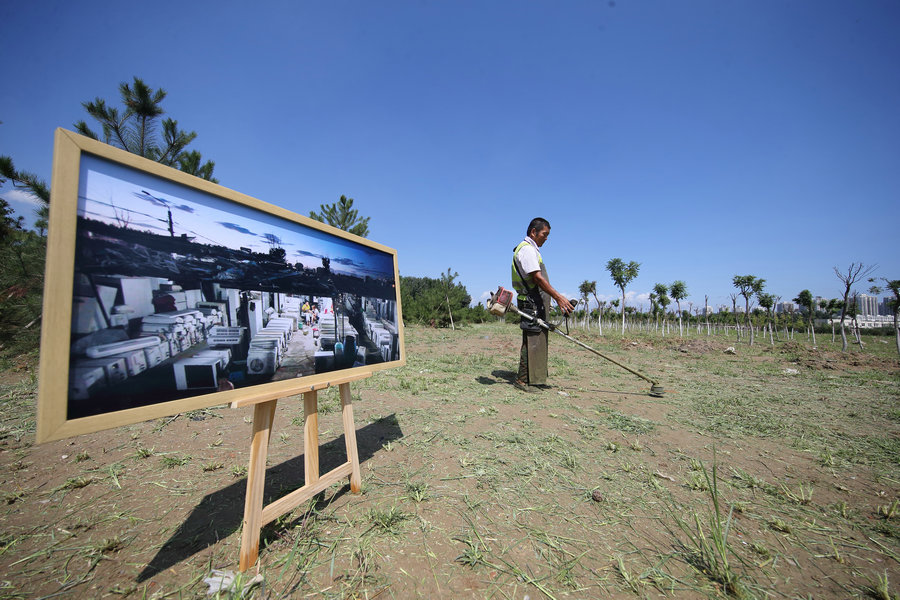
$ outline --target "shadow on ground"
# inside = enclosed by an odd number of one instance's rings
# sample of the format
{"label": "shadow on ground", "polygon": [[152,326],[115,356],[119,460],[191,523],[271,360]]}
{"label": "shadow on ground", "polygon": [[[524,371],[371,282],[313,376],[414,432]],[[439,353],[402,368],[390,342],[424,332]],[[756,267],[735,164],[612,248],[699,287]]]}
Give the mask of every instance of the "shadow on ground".
{"label": "shadow on ground", "polygon": [[[243,519],[246,479],[205,496],[171,537],[165,542],[151,562],[145,567],[137,579],[141,582],[205,549],[240,529]],[[304,457],[302,453],[296,457],[267,469],[264,494],[264,506],[305,484]],[[357,430],[357,444],[360,464],[371,458],[386,443],[400,439],[404,436],[394,413]],[[345,441],[343,435],[319,447],[320,472],[325,473],[347,462]],[[349,480],[334,496],[338,497],[349,489]]]}
{"label": "shadow on ground", "polygon": [[494,370],[491,374],[493,378],[482,376],[476,378],[477,382],[483,385],[492,385],[500,383],[506,383],[511,384],[515,381],[517,374],[516,372],[503,370]]}

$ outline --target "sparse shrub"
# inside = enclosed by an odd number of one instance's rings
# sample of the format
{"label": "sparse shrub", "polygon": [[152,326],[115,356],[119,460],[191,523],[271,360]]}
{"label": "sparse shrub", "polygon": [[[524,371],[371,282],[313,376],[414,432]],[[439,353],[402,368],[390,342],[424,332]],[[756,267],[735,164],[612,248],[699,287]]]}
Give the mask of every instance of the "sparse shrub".
{"label": "sparse shrub", "polygon": [[141,459],[145,459],[150,457],[155,454],[154,448],[149,449],[144,447],[138,447],[135,454],[136,458]]}
{"label": "sparse shrub", "polygon": [[428,497],[427,490],[428,492],[428,484],[425,482],[407,482],[406,487],[407,497],[418,503],[425,501]]}
{"label": "sparse shrub", "polygon": [[395,535],[399,533],[400,524],[409,517],[398,508],[400,507],[393,506],[386,510],[378,508],[374,508],[369,511],[368,518],[373,527],[384,533]]}
{"label": "sparse shrub", "polygon": [[879,506],[877,511],[879,516],[887,520],[894,518],[898,513],[898,500],[896,499],[889,505]]}
{"label": "sparse shrub", "polygon": [[192,458],[189,456],[163,456],[161,460],[163,465],[167,468],[173,468],[186,465]]}

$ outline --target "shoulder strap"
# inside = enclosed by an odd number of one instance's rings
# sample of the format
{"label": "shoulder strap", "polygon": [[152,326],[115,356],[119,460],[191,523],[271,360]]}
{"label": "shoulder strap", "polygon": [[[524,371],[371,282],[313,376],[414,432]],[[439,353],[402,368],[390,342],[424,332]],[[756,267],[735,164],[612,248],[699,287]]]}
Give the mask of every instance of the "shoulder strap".
{"label": "shoulder strap", "polygon": [[529,243],[526,241],[522,241],[514,250],[513,265],[523,282],[526,287],[531,290],[537,289],[538,286],[534,285],[535,286],[529,285],[527,277],[522,271],[519,265],[516,260],[518,252],[523,246],[523,245]]}

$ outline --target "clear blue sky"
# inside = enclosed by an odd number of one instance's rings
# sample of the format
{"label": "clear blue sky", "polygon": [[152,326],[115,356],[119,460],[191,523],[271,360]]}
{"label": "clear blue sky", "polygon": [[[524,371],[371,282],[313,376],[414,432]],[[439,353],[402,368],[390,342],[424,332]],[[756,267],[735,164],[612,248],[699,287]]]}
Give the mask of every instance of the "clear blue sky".
{"label": "clear blue sky", "polygon": [[[612,256],[641,263],[640,276],[630,285],[639,305],[656,282],[686,281],[693,302],[728,303],[734,274],[751,274],[767,279],[767,290],[788,300],[805,288],[828,298],[842,291],[831,267],[858,262],[879,264],[877,275],[900,279],[900,4],[894,0],[761,2],[705,1],[422,1],[398,2],[159,2],[149,5],[107,1],[0,2],[0,52],[7,67],[0,94],[0,153],[12,156],[17,166],[50,180],[53,131],[87,117],[80,104],[99,96],[117,102],[117,85],[136,76],[169,92],[163,106],[182,126],[200,133],[192,147],[216,162],[215,174],[223,185],[305,215],[347,194],[370,220],[371,239],[397,249],[401,274],[434,277],[452,267],[475,300],[501,284],[509,287],[511,251],[533,215],[549,218],[553,231],[543,251],[553,285],[573,296],[582,280],[596,280],[602,297],[618,295],[604,267]],[[6,187],[1,193],[12,203],[20,199]]]}

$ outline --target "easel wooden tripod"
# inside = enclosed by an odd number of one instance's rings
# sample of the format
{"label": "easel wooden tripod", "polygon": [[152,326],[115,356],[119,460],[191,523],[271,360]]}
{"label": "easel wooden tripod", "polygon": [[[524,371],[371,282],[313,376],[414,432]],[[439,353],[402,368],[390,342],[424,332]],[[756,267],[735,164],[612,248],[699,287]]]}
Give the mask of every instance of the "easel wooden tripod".
{"label": "easel wooden tripod", "polygon": [[[240,553],[240,570],[245,571],[256,563],[258,557],[260,534],[262,527],[290,511],[343,478],[349,476],[351,492],[360,492],[361,479],[353,411],[349,383],[371,376],[373,372],[365,372],[304,387],[303,391],[305,419],[304,428],[304,461],[305,485],[264,507],[263,498],[267,454],[278,398],[256,398],[232,402],[232,408],[254,405],[253,426]],[[322,475],[319,472],[318,402],[317,391],[334,385],[339,385],[347,458],[347,462]]]}

